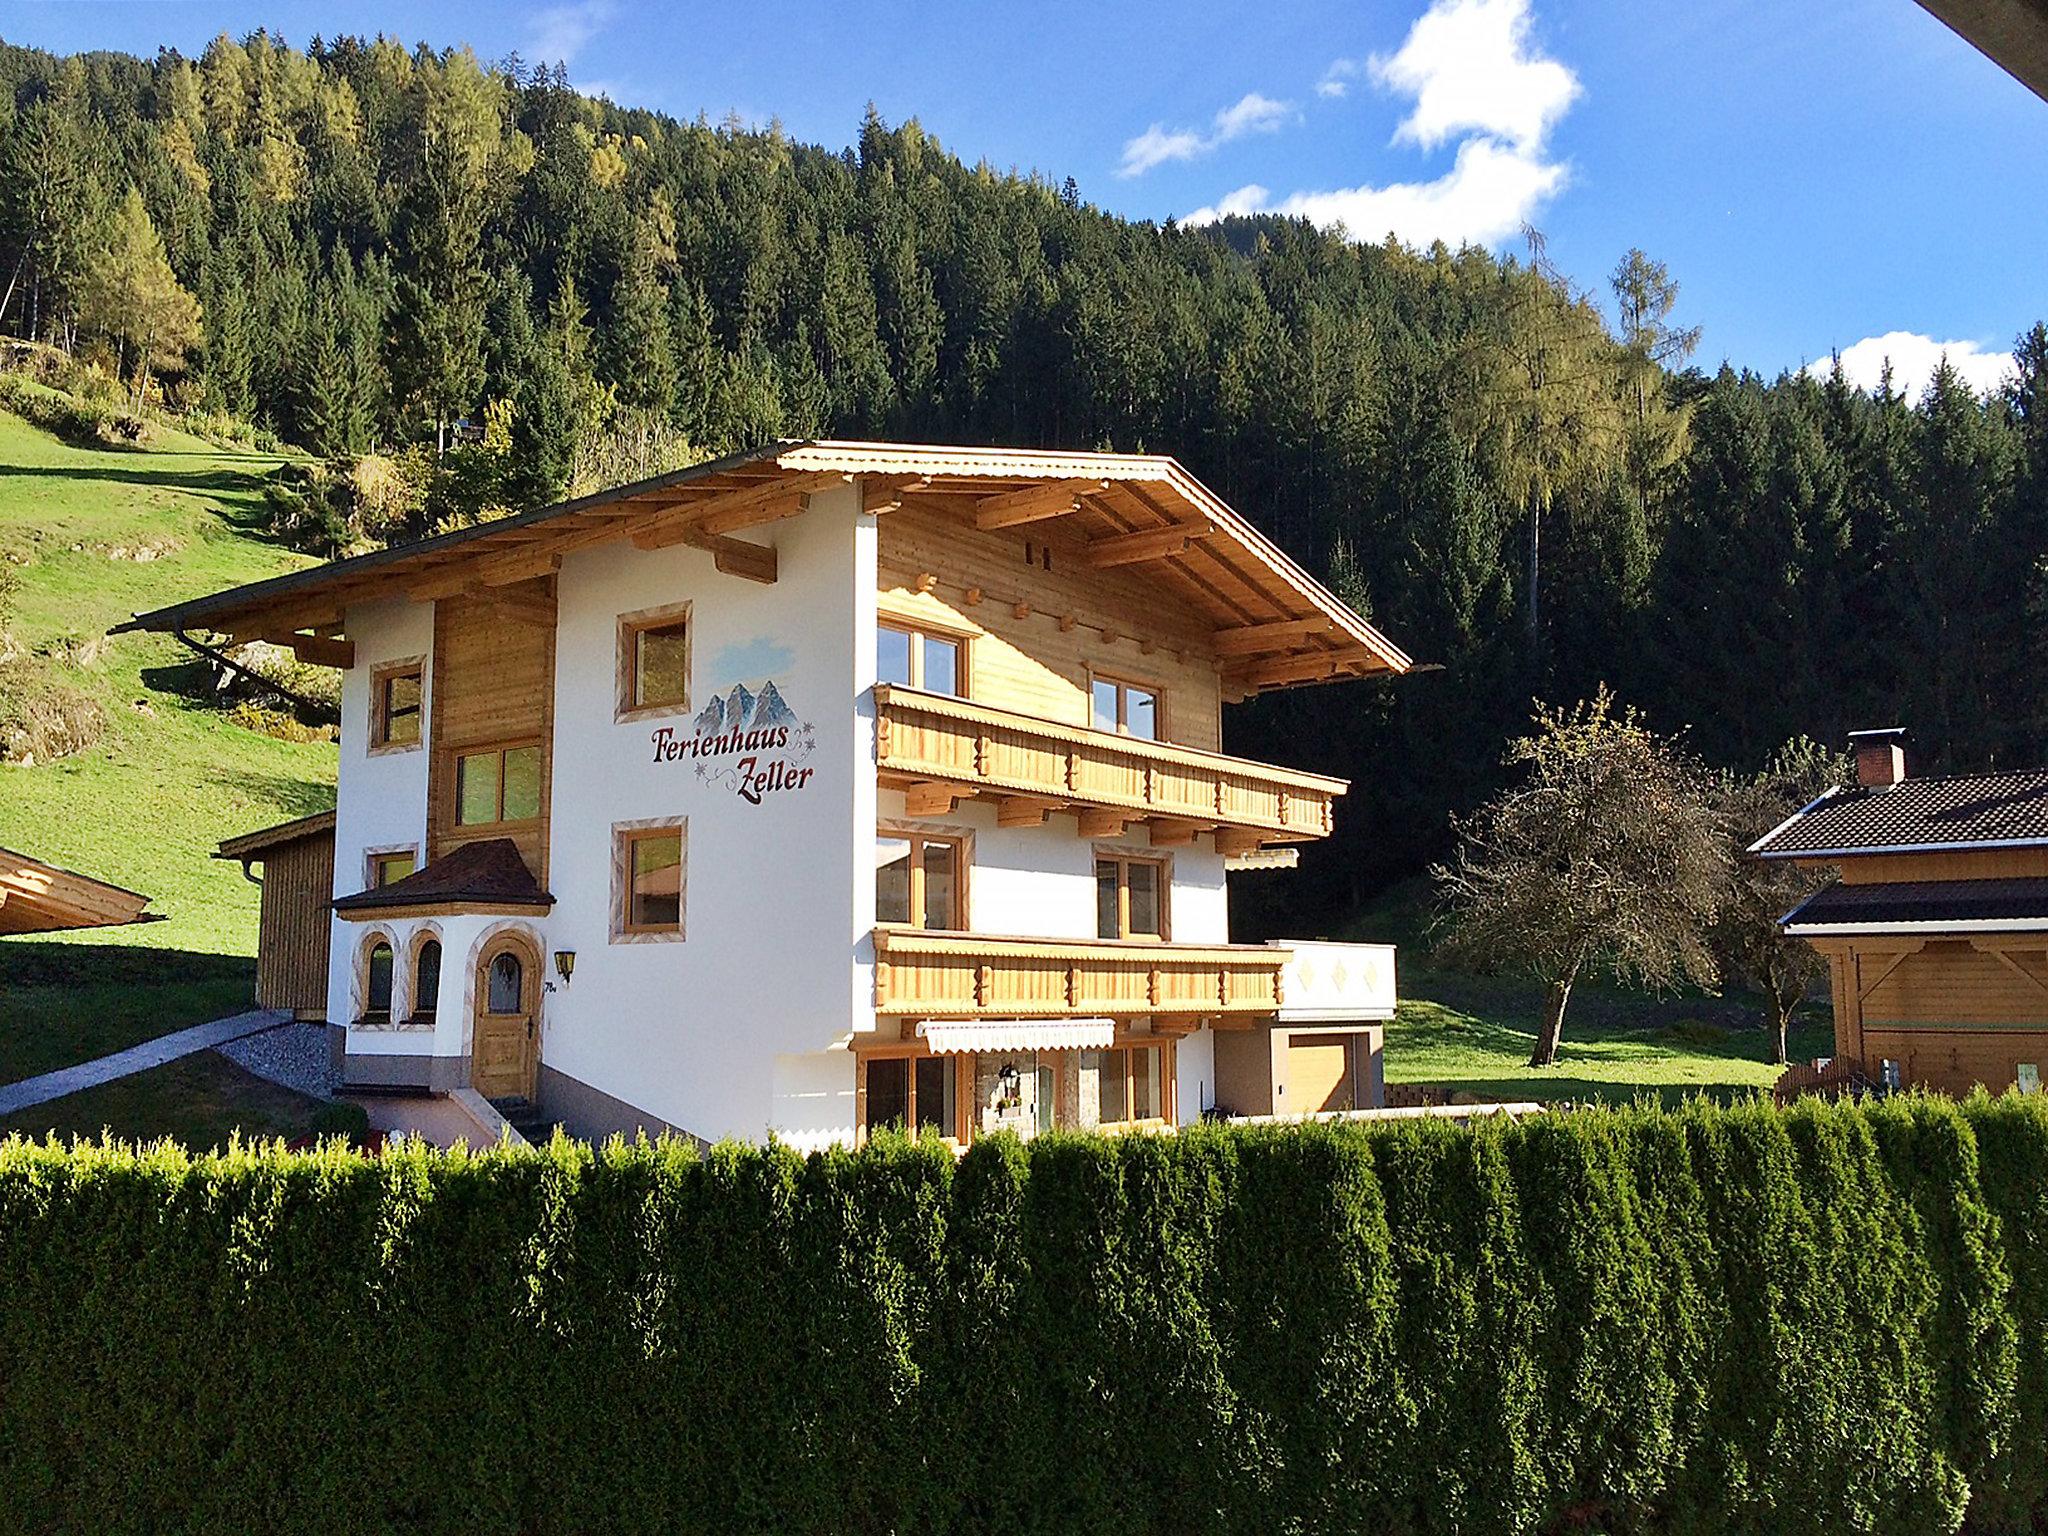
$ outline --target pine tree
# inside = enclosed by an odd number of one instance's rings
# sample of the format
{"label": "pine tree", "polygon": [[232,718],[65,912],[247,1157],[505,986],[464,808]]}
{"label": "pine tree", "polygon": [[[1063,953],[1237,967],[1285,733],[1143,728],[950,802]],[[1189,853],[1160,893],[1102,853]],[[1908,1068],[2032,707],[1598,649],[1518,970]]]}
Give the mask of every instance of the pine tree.
{"label": "pine tree", "polygon": [[441,145],[429,145],[416,180],[399,211],[394,234],[398,274],[389,348],[389,369],[398,398],[409,412],[429,425],[437,453],[446,450],[450,425],[473,406],[483,382],[483,324],[486,290],[480,251],[480,188],[465,182],[458,154]]}

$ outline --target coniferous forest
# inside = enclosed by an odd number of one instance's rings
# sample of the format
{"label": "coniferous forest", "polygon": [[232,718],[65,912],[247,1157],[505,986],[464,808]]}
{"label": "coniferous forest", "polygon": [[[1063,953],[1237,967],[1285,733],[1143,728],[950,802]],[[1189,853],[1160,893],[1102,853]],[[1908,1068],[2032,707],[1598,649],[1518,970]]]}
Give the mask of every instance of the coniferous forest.
{"label": "coniferous forest", "polygon": [[1916,732],[1916,772],[2048,763],[2048,328],[2018,337],[2014,379],[1987,399],[1944,370],[1919,399],[1823,379],[1703,367],[1674,273],[1640,252],[1617,252],[1613,276],[1587,292],[1549,267],[1536,236],[1513,255],[1359,244],[1295,221],[1234,219],[1202,230],[1134,223],[1092,208],[1071,180],[965,164],[918,127],[867,118],[845,150],[793,143],[778,130],[686,122],[579,96],[558,70],[348,37],[296,48],[261,32],[190,58],[0,51],[0,332],[104,371],[140,404],[251,423],[318,457],[277,487],[280,531],[322,554],[412,537],[781,436],[862,436],[1172,452],[1434,670],[1400,681],[1285,693],[1232,712],[1231,749],[1353,778],[1337,837],[1280,890],[1247,889],[1246,917],[1314,926],[1444,850],[1449,821],[1491,790],[1535,699],[1577,699],[1604,682],[1716,766],[1755,767],[1788,738],[1899,722]]}

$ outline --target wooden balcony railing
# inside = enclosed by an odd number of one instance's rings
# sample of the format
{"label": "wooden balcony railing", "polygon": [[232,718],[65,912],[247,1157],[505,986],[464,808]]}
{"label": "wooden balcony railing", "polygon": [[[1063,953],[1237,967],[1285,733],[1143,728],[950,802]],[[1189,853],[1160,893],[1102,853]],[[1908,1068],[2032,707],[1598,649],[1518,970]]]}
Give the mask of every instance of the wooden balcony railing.
{"label": "wooden balcony railing", "polygon": [[1080,810],[1084,836],[1117,835],[1132,821],[1150,821],[1154,843],[1188,842],[1196,832],[1216,831],[1219,851],[1238,853],[1261,845],[1327,837],[1333,826],[1333,802],[1349,788],[1346,781],[1184,747],[1048,721],[960,699],[882,684],[876,688],[878,766],[884,782],[911,794],[913,814],[943,813],[957,799],[987,794],[998,798],[1002,825],[1034,825],[1052,811]]}
{"label": "wooden balcony railing", "polygon": [[1273,1015],[1282,1003],[1281,977],[1291,952],[1277,946],[1195,945],[1134,941],[1048,939],[882,927],[874,931],[877,1012],[887,1015],[946,1018],[1054,1018],[1066,1016],[1179,1017]]}

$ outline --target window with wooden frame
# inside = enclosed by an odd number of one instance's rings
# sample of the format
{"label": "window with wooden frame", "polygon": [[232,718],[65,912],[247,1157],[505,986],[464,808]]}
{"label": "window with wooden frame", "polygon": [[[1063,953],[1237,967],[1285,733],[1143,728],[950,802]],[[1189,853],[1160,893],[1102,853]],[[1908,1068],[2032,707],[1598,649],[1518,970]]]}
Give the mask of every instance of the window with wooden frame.
{"label": "window with wooden frame", "polygon": [[684,935],[687,879],[687,821],[676,817],[613,824],[611,937],[614,944],[683,939]]}
{"label": "window with wooden frame", "polygon": [[688,711],[690,694],[691,626],[690,603],[682,603],[620,615],[618,622],[617,719],[626,720]]}
{"label": "window with wooden frame", "polygon": [[533,741],[456,751],[452,779],[453,825],[464,829],[529,822],[540,816],[542,769],[540,743]]}
{"label": "window with wooden frame", "polygon": [[1168,892],[1170,885],[1170,866],[1166,860],[1098,851],[1095,865],[1097,900],[1098,936],[1105,939],[1141,939],[1164,940],[1169,934]]}
{"label": "window with wooden frame", "polygon": [[361,983],[362,987],[363,1007],[359,1022],[370,1024],[388,1024],[391,1018],[395,967],[393,947],[388,937],[381,933],[375,933],[367,940],[363,952]]}
{"label": "window with wooden frame", "polygon": [[877,625],[877,678],[880,683],[909,687],[932,693],[964,698],[969,696],[967,637],[930,628],[912,621],[885,619]]}
{"label": "window with wooden frame", "polygon": [[1161,693],[1154,686],[1098,673],[1090,673],[1091,722],[1095,729],[1119,733],[1146,740],[1161,740]]}
{"label": "window with wooden frame", "polygon": [[1171,1063],[1166,1042],[1134,1043],[1078,1053],[1078,1116],[1081,1127],[1125,1125],[1164,1122],[1169,1116]]}
{"label": "window with wooden frame", "polygon": [[385,887],[416,872],[418,865],[417,850],[411,846],[397,848],[372,850],[367,853],[366,884],[370,889]]}
{"label": "window with wooden frame", "polygon": [[441,977],[442,946],[438,937],[428,932],[415,942],[411,972],[413,985],[410,1002],[409,1023],[431,1024],[436,1016]]}
{"label": "window with wooden frame", "polygon": [[933,835],[907,825],[887,823],[878,828],[876,843],[876,922],[927,929],[959,931],[966,930],[966,874],[969,858],[968,840],[958,835]]}
{"label": "window with wooden frame", "polygon": [[417,747],[422,740],[424,658],[410,658],[374,667],[371,676],[371,713],[369,745],[371,752],[400,751]]}
{"label": "window with wooden frame", "polygon": [[959,1117],[959,1069],[953,1056],[894,1054],[862,1056],[860,1067],[860,1131],[863,1139],[877,1131],[893,1129],[914,1135],[928,1128],[953,1141],[961,1136]]}

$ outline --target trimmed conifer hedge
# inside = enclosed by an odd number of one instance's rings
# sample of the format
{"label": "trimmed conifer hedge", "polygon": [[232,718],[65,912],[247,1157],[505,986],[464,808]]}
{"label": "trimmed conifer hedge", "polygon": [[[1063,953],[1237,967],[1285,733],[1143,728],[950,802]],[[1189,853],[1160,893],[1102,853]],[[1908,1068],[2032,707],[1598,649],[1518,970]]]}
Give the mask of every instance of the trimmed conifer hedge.
{"label": "trimmed conifer hedge", "polygon": [[14,1531],[843,1532],[1914,1532],[2027,1529],[2048,1510],[2048,1103],[2013,1099],[1580,1112],[1462,1130],[1437,1122],[979,1143],[965,1159],[905,1141],[804,1160],[782,1149],[556,1146],[540,1154],[184,1153],[0,1144],[0,1524]]}

